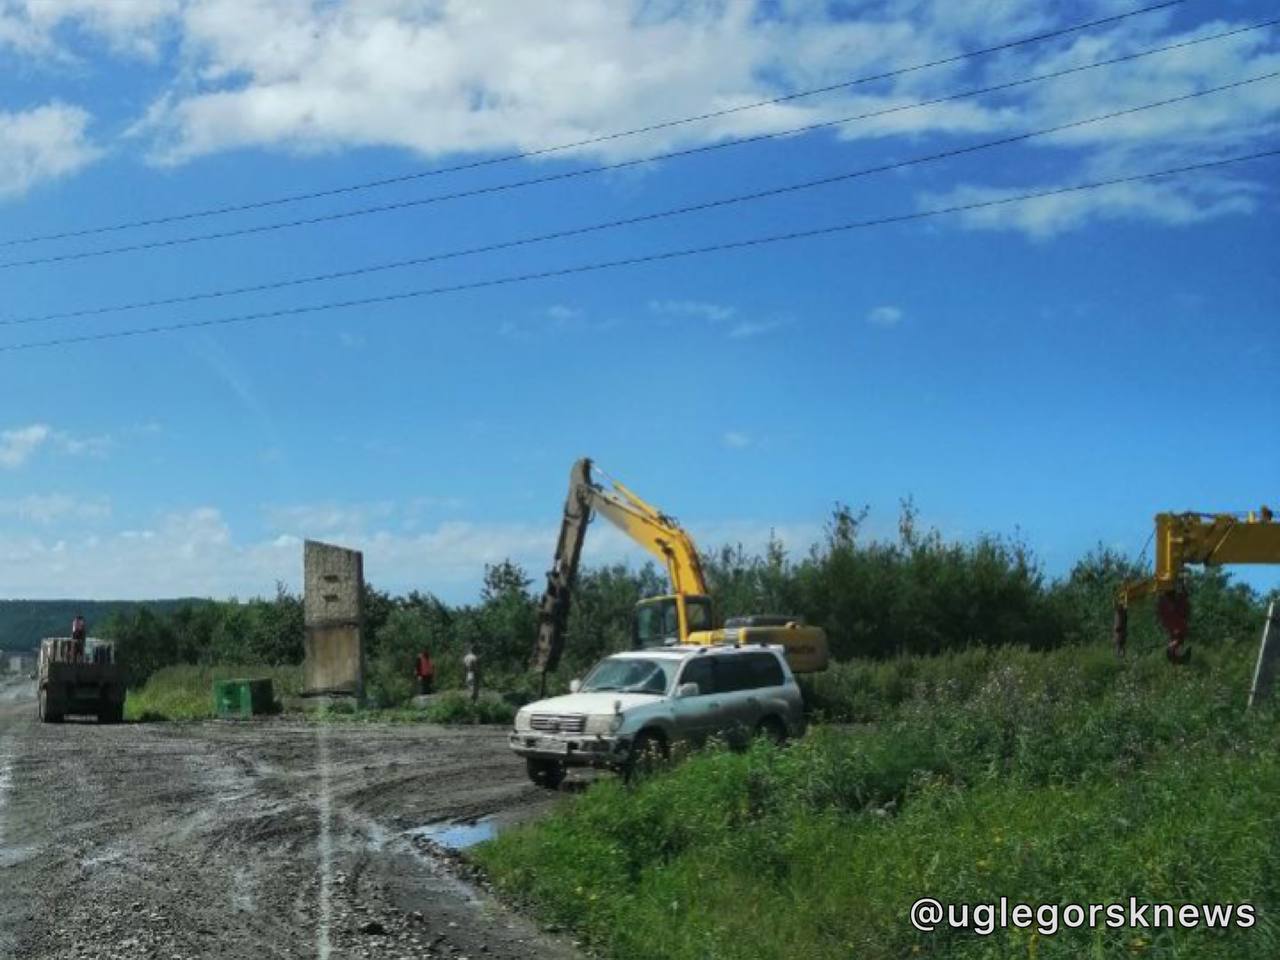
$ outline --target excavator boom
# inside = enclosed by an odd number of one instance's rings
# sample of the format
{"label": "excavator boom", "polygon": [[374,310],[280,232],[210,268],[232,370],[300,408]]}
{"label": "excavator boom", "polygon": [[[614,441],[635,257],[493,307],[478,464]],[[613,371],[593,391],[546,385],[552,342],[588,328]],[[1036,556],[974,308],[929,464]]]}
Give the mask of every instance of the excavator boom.
{"label": "excavator boom", "polygon": [[590,506],[585,494],[590,486],[590,460],[582,459],[574,464],[570,474],[570,484],[552,567],[547,574],[547,584],[537,615],[538,631],[532,668],[544,675],[557,667],[562,653],[572,591],[580,560],[583,542],[590,517]]}

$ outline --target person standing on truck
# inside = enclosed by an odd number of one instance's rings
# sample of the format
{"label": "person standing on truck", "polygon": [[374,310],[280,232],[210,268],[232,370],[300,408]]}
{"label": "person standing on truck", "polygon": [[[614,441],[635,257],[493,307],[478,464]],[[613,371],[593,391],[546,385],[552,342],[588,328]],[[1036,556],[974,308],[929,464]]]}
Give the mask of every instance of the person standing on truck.
{"label": "person standing on truck", "polygon": [[468,647],[463,660],[466,687],[470,694],[471,700],[474,704],[478,700],[480,685],[479,659],[473,647]]}
{"label": "person standing on truck", "polygon": [[87,630],[87,626],[83,613],[77,613],[73,619],[71,627],[72,651],[73,658],[76,662],[83,660]]}
{"label": "person standing on truck", "polygon": [[425,695],[433,692],[433,686],[435,670],[434,665],[428,650],[423,649],[418,656],[416,664],[416,674],[419,695]]}

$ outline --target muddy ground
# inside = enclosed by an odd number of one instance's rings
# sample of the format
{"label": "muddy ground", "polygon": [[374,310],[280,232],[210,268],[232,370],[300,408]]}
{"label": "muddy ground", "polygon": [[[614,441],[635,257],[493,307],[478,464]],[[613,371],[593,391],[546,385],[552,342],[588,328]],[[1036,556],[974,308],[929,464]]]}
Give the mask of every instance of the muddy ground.
{"label": "muddy ground", "polygon": [[437,821],[489,817],[498,825],[536,816],[558,800],[532,785],[505,745],[505,731],[498,728],[321,724],[292,720],[98,726],[90,722],[43,725],[36,722],[30,685],[0,689],[0,957],[31,958],[399,958],[403,957],[564,958],[577,956],[571,942],[538,930],[455,876],[421,841],[417,828]]}

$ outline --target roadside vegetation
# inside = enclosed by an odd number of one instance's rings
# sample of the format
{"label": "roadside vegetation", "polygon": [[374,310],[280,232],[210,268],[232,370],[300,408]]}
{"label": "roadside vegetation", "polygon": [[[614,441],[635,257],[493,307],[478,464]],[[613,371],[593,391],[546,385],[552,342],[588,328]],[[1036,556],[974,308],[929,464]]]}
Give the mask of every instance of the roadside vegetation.
{"label": "roadside vegetation", "polygon": [[[631,789],[607,779],[548,818],[477,848],[474,855],[501,889],[611,956],[631,958],[765,958],[1042,957],[1272,958],[1280,955],[1280,814],[1275,805],[1280,775],[1275,711],[1247,715],[1244,708],[1256,644],[1240,640],[1203,647],[1189,667],[1174,669],[1154,650],[1120,664],[1105,646],[1073,647],[1045,653],[1016,648],[842,666],[821,694],[830,713],[871,723],[863,728],[816,727],[806,739],[780,751],[761,744],[747,753],[705,752]],[[1050,937],[1029,931],[919,933],[908,922],[908,907],[922,895],[947,903],[1018,901],[1055,904],[1096,902],[1253,903],[1259,920],[1251,930],[1060,930]]]}
{"label": "roadside vegetation", "polygon": [[278,699],[298,694],[302,684],[302,667],[290,665],[269,667],[257,665],[179,665],[163,668],[153,673],[145,683],[128,690],[125,706],[125,719],[131,721],[192,720],[214,717],[213,684],[222,680],[252,678],[268,678],[272,680],[274,696]]}

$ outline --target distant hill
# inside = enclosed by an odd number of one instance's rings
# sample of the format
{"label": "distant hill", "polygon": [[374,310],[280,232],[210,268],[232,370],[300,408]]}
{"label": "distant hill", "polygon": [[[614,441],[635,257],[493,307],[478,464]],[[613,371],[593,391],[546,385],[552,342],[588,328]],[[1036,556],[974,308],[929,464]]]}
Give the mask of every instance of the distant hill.
{"label": "distant hill", "polygon": [[42,637],[67,635],[73,618],[77,612],[84,614],[91,633],[114,612],[130,612],[142,606],[150,607],[158,613],[168,612],[186,603],[200,600],[184,598],[141,601],[43,600],[0,600],[0,650],[30,650],[37,646]]}

